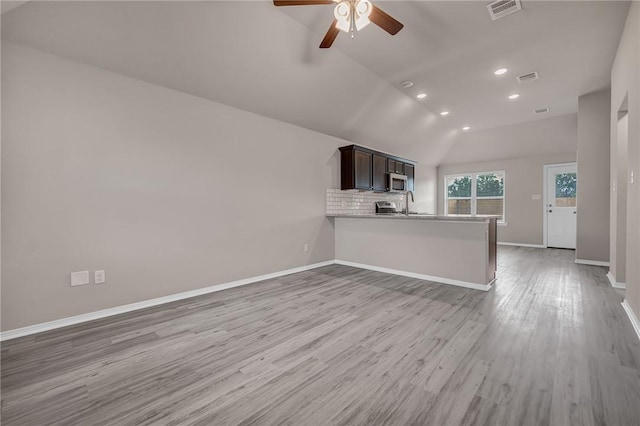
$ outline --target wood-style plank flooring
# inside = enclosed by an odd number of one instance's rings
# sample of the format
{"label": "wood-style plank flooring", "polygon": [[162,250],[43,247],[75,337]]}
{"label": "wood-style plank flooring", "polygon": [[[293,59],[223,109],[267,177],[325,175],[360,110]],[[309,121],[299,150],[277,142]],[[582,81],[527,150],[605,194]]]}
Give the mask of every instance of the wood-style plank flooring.
{"label": "wood-style plank flooring", "polygon": [[2,425],[146,425],[225,425],[229,424],[352,425],[640,425],[640,343],[620,304],[623,296],[608,285],[604,268],[574,264],[574,251],[500,247],[498,282],[488,293],[335,265],[68,328],[2,343]]}

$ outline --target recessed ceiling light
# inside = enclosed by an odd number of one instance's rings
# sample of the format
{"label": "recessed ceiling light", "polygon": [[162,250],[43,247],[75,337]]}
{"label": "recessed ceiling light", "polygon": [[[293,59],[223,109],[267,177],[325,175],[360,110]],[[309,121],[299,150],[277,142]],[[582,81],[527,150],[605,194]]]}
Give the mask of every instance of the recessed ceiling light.
{"label": "recessed ceiling light", "polygon": [[425,93],[421,93],[416,96],[418,100],[419,99],[423,99],[427,97],[427,94]]}
{"label": "recessed ceiling light", "polygon": [[470,130],[470,126],[465,126],[461,129],[464,131],[466,131]]}
{"label": "recessed ceiling light", "polygon": [[493,73],[496,75],[501,75],[505,74],[508,70],[509,69],[504,68],[502,68],[497,70]]}
{"label": "recessed ceiling light", "polygon": [[443,111],[439,113],[441,114],[439,115],[443,116],[447,116],[449,113],[449,111]]}
{"label": "recessed ceiling light", "polygon": [[410,81],[403,81],[401,84],[402,87],[404,88],[408,88],[414,85],[414,83]]}
{"label": "recessed ceiling light", "polygon": [[521,95],[517,94],[513,94],[508,96],[508,99],[513,100],[517,99]]}

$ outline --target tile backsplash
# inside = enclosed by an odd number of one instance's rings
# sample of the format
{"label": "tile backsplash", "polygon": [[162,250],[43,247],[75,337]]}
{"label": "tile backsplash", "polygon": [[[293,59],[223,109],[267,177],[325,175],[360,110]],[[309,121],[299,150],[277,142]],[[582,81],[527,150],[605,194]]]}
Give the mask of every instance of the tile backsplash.
{"label": "tile backsplash", "polygon": [[395,202],[398,209],[400,210],[404,208],[405,200],[405,195],[397,193],[386,193],[360,192],[351,190],[343,191],[339,189],[326,189],[326,215],[342,215],[346,214],[353,215],[364,215],[375,214],[375,201],[391,201]]}

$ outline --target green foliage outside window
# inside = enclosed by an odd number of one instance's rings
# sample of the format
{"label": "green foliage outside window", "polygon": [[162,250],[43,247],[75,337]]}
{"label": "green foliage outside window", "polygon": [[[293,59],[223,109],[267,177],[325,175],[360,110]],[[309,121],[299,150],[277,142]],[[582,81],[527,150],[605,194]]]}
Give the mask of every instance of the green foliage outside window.
{"label": "green foliage outside window", "polygon": [[576,191],[577,177],[576,173],[564,173],[560,174],[556,174],[556,198],[576,198]]}
{"label": "green foliage outside window", "polygon": [[504,196],[504,177],[502,176],[499,177],[495,174],[486,174],[482,175],[478,175],[476,180],[477,184],[476,188],[478,197],[499,197]]}
{"label": "green foliage outside window", "polygon": [[472,181],[470,176],[464,176],[462,177],[456,177],[449,181],[448,186],[448,197],[452,198],[461,197],[471,197],[471,185]]}

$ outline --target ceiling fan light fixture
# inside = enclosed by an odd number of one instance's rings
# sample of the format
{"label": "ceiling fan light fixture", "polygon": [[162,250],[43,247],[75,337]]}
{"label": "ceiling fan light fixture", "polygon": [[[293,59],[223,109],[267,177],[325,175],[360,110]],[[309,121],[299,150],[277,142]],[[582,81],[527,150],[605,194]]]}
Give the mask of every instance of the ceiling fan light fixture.
{"label": "ceiling fan light fixture", "polygon": [[355,15],[355,22],[356,30],[359,31],[364,28],[371,23],[369,16],[372,10],[372,3],[368,0],[360,0],[354,5]]}
{"label": "ceiling fan light fixture", "polygon": [[396,34],[405,26],[379,8],[372,4],[371,0],[273,0],[275,7],[286,6],[296,6],[319,5],[329,4],[334,6],[334,19],[318,48],[325,49],[330,48],[336,39],[340,31],[351,33],[351,38],[354,38],[354,33],[373,23],[391,35]]}
{"label": "ceiling fan light fixture", "polygon": [[369,17],[373,9],[373,6],[369,0],[344,0],[339,2],[334,9],[334,16],[337,22],[335,27],[340,30],[347,33],[355,31],[359,31],[367,26],[371,23]]}
{"label": "ceiling fan light fixture", "polygon": [[335,27],[340,30],[349,33],[351,26],[351,5],[347,0],[339,2],[334,9],[334,16],[337,22]]}

